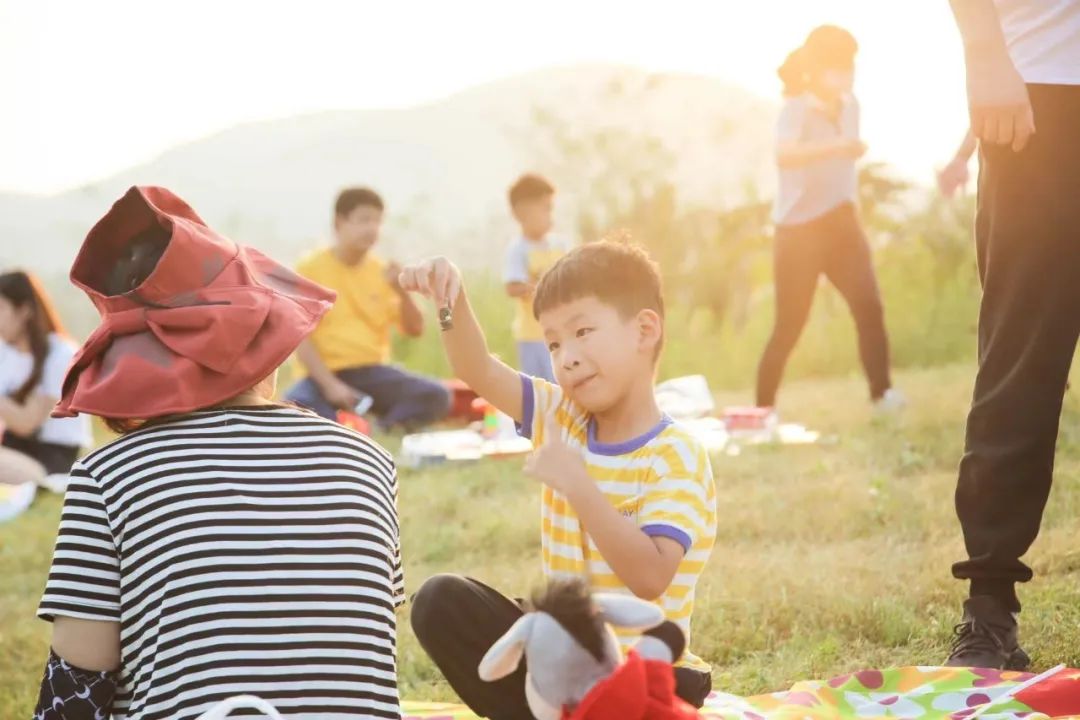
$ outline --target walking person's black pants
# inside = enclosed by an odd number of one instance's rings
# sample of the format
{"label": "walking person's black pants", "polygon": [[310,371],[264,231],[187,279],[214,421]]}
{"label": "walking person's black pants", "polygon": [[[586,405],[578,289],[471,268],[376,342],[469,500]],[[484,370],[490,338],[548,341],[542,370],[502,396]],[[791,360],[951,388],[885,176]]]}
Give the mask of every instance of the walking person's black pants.
{"label": "walking person's black pants", "polygon": [[1037,131],[1025,149],[1016,154],[1007,146],[982,146],[975,231],[979,272],[983,287],[978,336],[979,367],[967,424],[965,453],[960,466],[956,505],[970,559],[953,565],[954,577],[971,580],[971,595],[993,595],[1013,611],[1021,609],[1013,584],[1030,580],[1033,572],[1020,560],[1036,538],[1051,484],[1056,442],[1063,398],[1080,328],[1080,86],[1031,85],[1029,89]]}
{"label": "walking person's black pants", "polygon": [[868,243],[853,205],[846,203],[804,224],[777,227],[774,254],[775,317],[774,328],[759,364],[757,380],[756,402],[759,407],[774,407],[784,368],[807,321],[820,275],[824,273],[845,299],[852,313],[857,329],[860,358],[869,382],[871,399],[879,399],[890,387],[889,348],[882,307]]}
{"label": "walking person's black pants", "polygon": [[[512,674],[495,682],[486,682],[479,679],[478,670],[482,658],[490,648],[525,612],[520,604],[477,580],[457,575],[444,574],[432,577],[421,586],[412,601],[411,624],[420,643],[464,703],[479,716],[496,720],[533,720],[525,696],[525,662]],[[685,668],[675,668],[676,694],[696,707],[700,707],[711,690],[711,674]]]}

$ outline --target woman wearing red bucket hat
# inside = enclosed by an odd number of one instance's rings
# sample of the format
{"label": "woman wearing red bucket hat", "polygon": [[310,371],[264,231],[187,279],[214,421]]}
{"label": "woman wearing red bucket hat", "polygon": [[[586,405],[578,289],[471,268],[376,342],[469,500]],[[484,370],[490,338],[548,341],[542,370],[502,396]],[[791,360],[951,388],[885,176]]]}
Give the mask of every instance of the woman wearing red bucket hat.
{"label": "woman wearing red bucket hat", "polygon": [[210,229],[186,203],[164,188],[131,188],[91,230],[72,268],[72,281],[86,292],[101,314],[101,324],[73,359],[54,415],[97,414],[124,435],[77,462],[72,469],[52,566],[38,615],[54,623],[52,647],[35,718],[189,719],[234,694],[255,694],[273,703],[287,719],[320,715],[397,718],[394,609],[404,601],[396,509],[397,481],[392,457],[371,440],[322,418],[272,401],[276,370],[331,306],[334,294],[298,276],[253,249],[238,246]]}

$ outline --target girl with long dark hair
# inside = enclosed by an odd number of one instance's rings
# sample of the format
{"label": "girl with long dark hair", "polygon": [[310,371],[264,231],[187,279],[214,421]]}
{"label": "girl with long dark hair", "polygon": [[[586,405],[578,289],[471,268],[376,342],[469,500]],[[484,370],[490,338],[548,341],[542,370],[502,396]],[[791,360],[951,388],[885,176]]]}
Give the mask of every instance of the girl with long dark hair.
{"label": "girl with long dark hair", "polygon": [[87,418],[49,418],[50,412],[60,397],[64,375],[77,348],[67,337],[51,302],[35,278],[22,270],[0,274],[0,440],[0,484],[42,483],[47,476],[67,474],[80,450],[91,442]]}

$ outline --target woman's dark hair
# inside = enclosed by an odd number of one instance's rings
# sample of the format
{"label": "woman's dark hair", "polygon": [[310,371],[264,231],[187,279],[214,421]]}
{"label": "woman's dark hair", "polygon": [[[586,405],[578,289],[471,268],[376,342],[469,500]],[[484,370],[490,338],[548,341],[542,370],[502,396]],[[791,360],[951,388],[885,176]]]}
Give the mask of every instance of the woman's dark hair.
{"label": "woman's dark hair", "polygon": [[785,96],[799,95],[809,90],[817,77],[826,70],[847,70],[853,67],[858,45],[853,35],[842,28],[831,25],[823,25],[812,30],[803,45],[791,52],[778,70],[778,74],[784,85],[783,92]]}

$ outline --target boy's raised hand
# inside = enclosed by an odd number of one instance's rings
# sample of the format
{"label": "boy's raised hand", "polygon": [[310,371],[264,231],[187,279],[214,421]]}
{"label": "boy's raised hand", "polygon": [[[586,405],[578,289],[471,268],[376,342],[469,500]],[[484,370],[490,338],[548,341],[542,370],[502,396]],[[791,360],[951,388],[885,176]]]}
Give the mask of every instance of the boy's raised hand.
{"label": "boy's raised hand", "polygon": [[460,272],[456,266],[444,257],[437,257],[417,263],[408,265],[402,269],[398,279],[402,290],[418,293],[433,299],[439,308],[447,307],[452,308],[462,290],[463,285]]}
{"label": "boy's raised hand", "polygon": [[566,443],[562,436],[562,429],[558,424],[552,411],[545,420],[544,442],[528,456],[525,465],[525,473],[537,479],[558,492],[565,495],[570,494],[575,485],[588,480],[587,468],[580,451]]}

